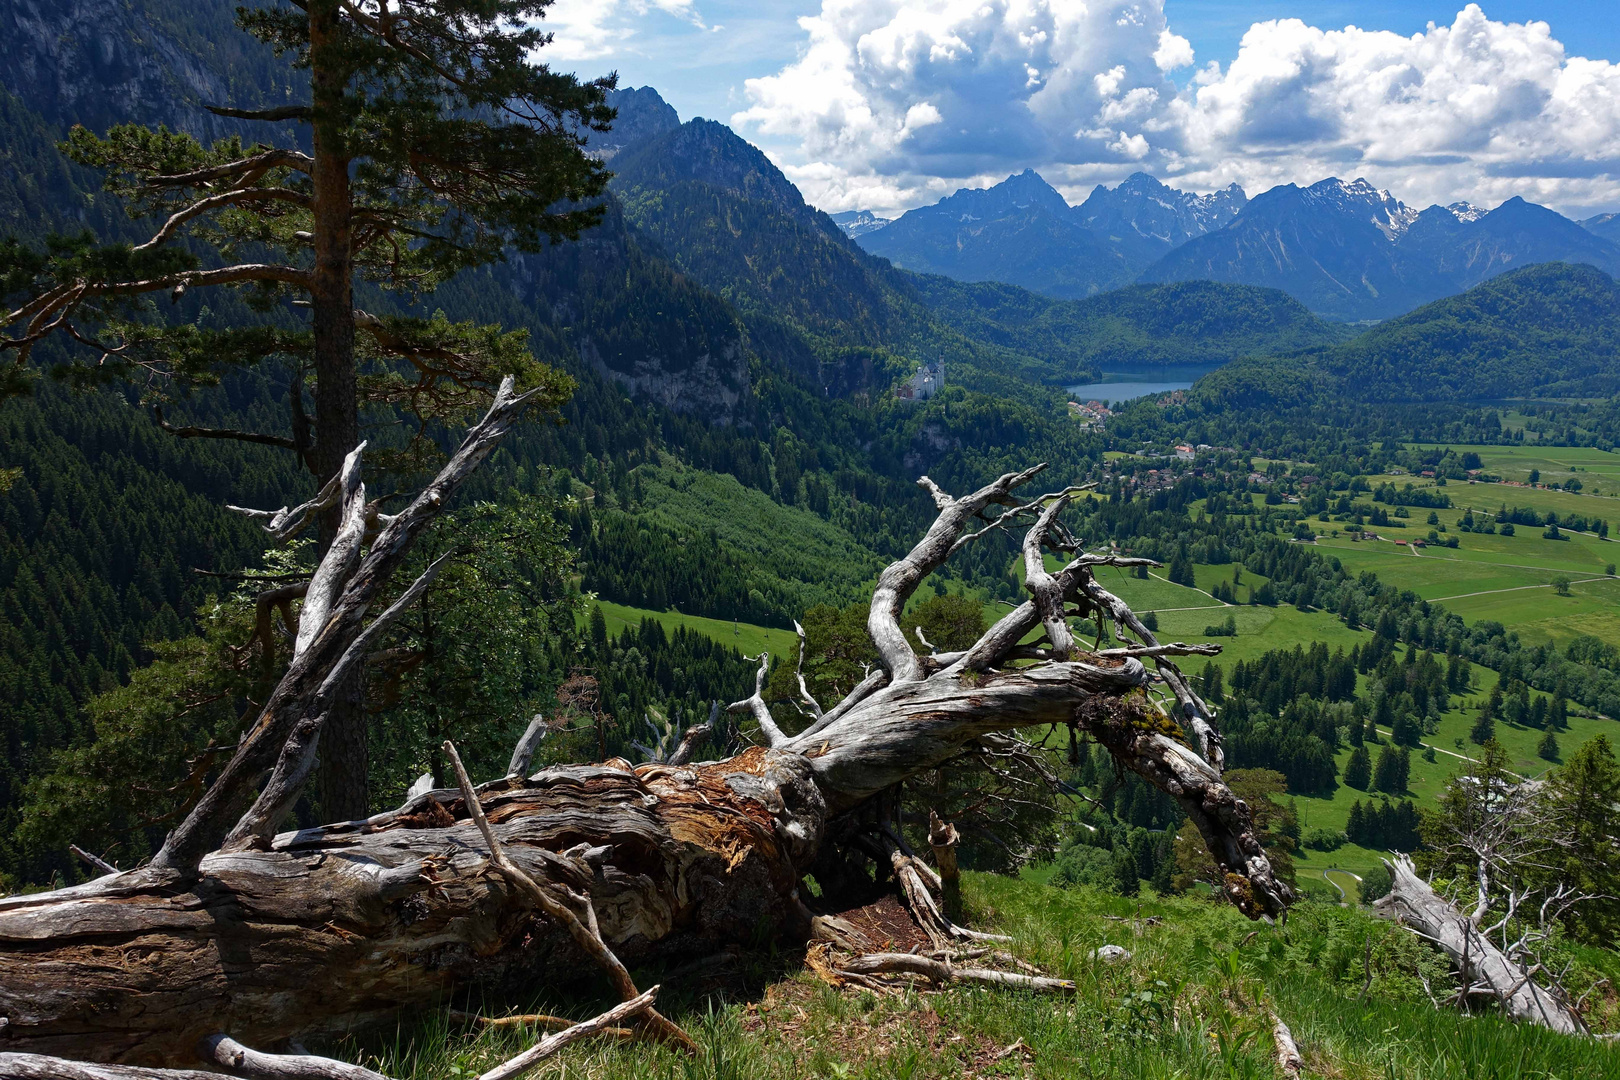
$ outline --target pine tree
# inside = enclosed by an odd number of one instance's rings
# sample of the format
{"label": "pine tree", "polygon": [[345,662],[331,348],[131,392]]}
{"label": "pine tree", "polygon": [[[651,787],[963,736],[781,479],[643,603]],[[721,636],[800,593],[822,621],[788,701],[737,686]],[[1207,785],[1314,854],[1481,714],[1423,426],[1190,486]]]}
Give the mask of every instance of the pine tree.
{"label": "pine tree", "polygon": [[1347,786],[1360,790],[1366,790],[1371,780],[1371,764],[1369,752],[1364,745],[1357,745],[1351,754],[1346,764],[1342,780]]}
{"label": "pine tree", "polygon": [[1482,746],[1489,742],[1494,736],[1494,721],[1490,704],[1488,701],[1481,709],[1478,717],[1470,730],[1469,739],[1476,744]]}
{"label": "pine tree", "polygon": [[1137,864],[1128,846],[1121,844],[1114,849],[1111,861],[1112,885],[1115,891],[1125,896],[1137,896],[1140,886],[1140,876]]}
{"label": "pine tree", "polygon": [[[99,246],[90,234],[54,239],[40,251],[11,241],[0,246],[8,325],[27,328],[0,341],[17,362],[0,365],[0,397],[27,392],[31,349],[49,333],[88,349],[55,371],[82,385],[124,376],[141,382],[158,424],[178,436],[236,440],[285,448],[324,485],[360,441],[362,405],[381,406],[409,419],[414,439],[370,460],[412,469],[438,452],[432,428],[482,409],[492,388],[509,373],[560,405],[572,380],[532,359],[524,331],[356,310],[356,276],[412,299],[464,270],[577,235],[600,219],[607,171],[584,151],[583,131],[607,129],[609,79],[587,84],[531,60],[550,39],[540,26],[550,0],[425,0],[401,14],[387,6],[312,0],[301,4],[238,9],[240,27],[308,75],[308,102],[247,109],[209,106],[215,114],[264,125],[281,146],[226,138],[206,147],[191,135],[129,124],[113,127],[103,138],[76,126],[62,148],[77,164],[106,172],[106,188],[135,216],[165,219],[144,244]],[[287,433],[174,426],[163,418],[164,394],[217,385],[223,373],[269,363],[287,368]],[[332,819],[368,814],[365,720],[355,687],[329,715],[322,737],[321,810]],[[235,290],[265,319],[258,325],[215,326],[194,313],[166,322],[148,299],[166,293],[178,305],[186,293],[211,287]],[[327,542],[337,525],[335,510],[322,522]],[[314,413],[306,412],[304,387],[312,380]]]}
{"label": "pine tree", "polygon": [[1501,715],[1504,704],[1503,681],[1499,679],[1487,699],[1486,707],[1493,719]]}
{"label": "pine tree", "polygon": [[1565,882],[1601,898],[1581,906],[1571,914],[1571,921],[1590,940],[1611,939],[1620,929],[1620,868],[1612,853],[1620,831],[1620,765],[1606,736],[1598,735],[1578,748],[1564,766],[1552,772],[1547,791],[1561,819],[1570,823],[1573,833],[1569,847],[1564,851],[1559,876]]}
{"label": "pine tree", "polygon": [[1568,717],[1567,700],[1564,694],[1560,691],[1553,698],[1548,712],[1547,725],[1550,730],[1566,730],[1568,726]]}
{"label": "pine tree", "polygon": [[1346,835],[1351,843],[1366,847],[1374,846],[1369,841],[1366,817],[1366,812],[1361,801],[1357,800],[1352,804],[1346,828]]}
{"label": "pine tree", "polygon": [[1560,756],[1560,748],[1554,732],[1549,728],[1538,743],[1537,752],[1540,757],[1549,761],[1558,761]]}
{"label": "pine tree", "polygon": [[1421,729],[1414,716],[1409,713],[1403,712],[1395,718],[1392,727],[1391,742],[1398,745],[1411,747],[1419,745],[1421,740]]}
{"label": "pine tree", "polygon": [[1373,774],[1372,790],[1398,795],[1406,789],[1409,769],[1409,752],[1391,745],[1386,745],[1379,755]]}

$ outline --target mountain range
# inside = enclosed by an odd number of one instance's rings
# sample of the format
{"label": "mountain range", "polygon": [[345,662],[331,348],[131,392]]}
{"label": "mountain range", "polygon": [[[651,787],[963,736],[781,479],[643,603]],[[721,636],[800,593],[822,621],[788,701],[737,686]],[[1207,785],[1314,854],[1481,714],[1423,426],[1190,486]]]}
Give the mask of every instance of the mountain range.
{"label": "mountain range", "polygon": [[1172,189],[1147,174],[1136,173],[1112,189],[1099,185],[1081,205],[1073,206],[1031,169],[988,189],[964,189],[931,206],[911,210],[888,225],[851,233],[865,249],[909,270],[969,281],[1001,281],[1060,298],[1084,297],[1128,284],[1205,280],[1281,289],[1324,317],[1344,321],[1388,319],[1435,299],[1455,294],[1509,269],[1550,261],[1590,264],[1611,274],[1620,272],[1620,221],[1607,214],[1579,223],[1516,196],[1490,211],[1463,202],[1417,210],[1360,178],[1348,182],[1332,177],[1302,188],[1288,183],[1249,199],[1235,185],[1205,196]]}
{"label": "mountain range", "polygon": [[[1081,382],[1104,364],[1219,363],[1247,352],[1267,353],[1336,341],[1343,335],[1277,290],[1231,285],[1140,287],[1124,299],[1057,300],[1016,286],[992,284],[969,288],[945,277],[912,275],[864,249],[849,233],[872,224],[871,218],[838,220],[812,207],[763,153],[723,125],[699,118],[677,124],[651,89],[616,92],[612,102],[621,114],[616,129],[644,132],[615,151],[611,190],[639,244],[732,305],[755,346],[835,396],[867,392],[905,357],[944,357],[957,384],[1014,397],[1028,392],[1028,385]],[[1116,222],[1140,221],[1141,236],[1183,231],[1220,218],[1219,199],[1191,197],[1169,214],[1162,207],[1090,206],[1088,212],[1112,211]],[[1061,197],[1030,172],[1032,195],[1061,206]],[[967,196],[958,210],[971,215],[973,199]]]}
{"label": "mountain range", "polygon": [[866,250],[913,272],[938,274],[966,281],[994,281],[1016,285],[1062,299],[1083,297],[1133,282],[1144,268],[1189,239],[1225,225],[1244,204],[1243,192],[1235,187],[1205,197],[1175,190],[1144,174],[1136,174],[1113,190],[1099,186],[1080,208],[1071,207],[1059,192],[1031,169],[988,189],[963,189],[931,206],[912,210],[884,227],[850,232]]}

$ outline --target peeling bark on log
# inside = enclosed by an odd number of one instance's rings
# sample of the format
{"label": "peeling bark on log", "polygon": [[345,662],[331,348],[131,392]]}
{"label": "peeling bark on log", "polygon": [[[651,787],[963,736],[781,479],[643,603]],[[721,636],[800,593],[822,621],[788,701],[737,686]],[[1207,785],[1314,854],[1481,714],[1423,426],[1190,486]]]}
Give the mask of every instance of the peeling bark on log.
{"label": "peeling bark on log", "polygon": [[[408,814],[380,827],[356,823],[280,835],[269,852],[216,853],[205,859],[198,888],[150,893],[133,874],[101,879],[70,900],[44,893],[0,902],[0,1049],[145,1063],[185,1062],[200,1039],[224,1030],[248,1045],[271,1045],[295,1034],[331,1033],[390,1016],[401,1005],[433,1002],[458,986],[480,986],[495,992],[531,983],[536,972],[560,985],[593,975],[597,967],[561,926],[537,916],[522,891],[489,870],[483,844],[458,797],[433,813]],[[794,863],[809,853],[787,839],[816,814],[798,815],[809,775],[800,758],[756,749],[728,765],[679,770],[618,764],[547,770],[530,779],[500,780],[480,788],[480,801],[509,856],[536,881],[590,892],[604,936],[625,962],[716,951],[762,920],[788,926],[798,915],[788,900],[797,882]]]}
{"label": "peeling bark on log", "polygon": [[[994,503],[1032,520],[1043,500],[1016,507],[1009,492],[1039,471],[1031,469],[954,500],[929,484],[942,513],[921,544],[882,575],[869,620],[885,666],[796,738],[760,723],[772,746],[752,748],[726,761],[684,765],[607,763],[554,768],[484,784],[477,799],[508,856],[543,888],[588,895],[606,943],[625,962],[708,955],[763,927],[805,938],[813,931],[797,890],[838,818],[909,777],[945,764],[996,733],[1043,725],[1075,725],[1089,732],[1121,762],[1176,798],[1197,825],[1226,876],[1226,895],[1251,918],[1279,915],[1293,896],[1272,874],[1248,813],[1201,751],[1208,736],[1166,717],[1145,692],[1156,682],[1170,686],[1188,720],[1203,718],[1167,656],[1175,650],[1144,637],[1157,673],[1126,649],[1105,655],[1073,648],[1069,657],[1020,666],[1020,642],[1052,615],[1031,601],[1014,610],[963,654],[918,658],[895,621],[913,589],[973,534],[962,535]],[[201,831],[194,827],[168,845],[163,868],[107,876],[86,886],[0,901],[0,1048],[155,1065],[188,1062],[199,1039],[221,1031],[255,1046],[387,1019],[400,1007],[437,1002],[456,989],[565,984],[597,970],[564,927],[536,911],[530,896],[492,868],[460,792],[442,789],[419,794],[397,812],[268,838],[262,815],[245,817],[234,843],[201,859],[194,875],[179,874]],[[378,559],[376,548],[365,557],[305,656],[336,658],[361,631],[354,590]],[[285,681],[254,735],[293,734],[322,680],[302,667]],[[1083,556],[1040,583],[1044,595],[1084,604],[1106,597],[1091,578],[1091,567],[1109,560]],[[391,559],[399,554],[397,528],[421,522],[405,512],[376,541]],[[276,760],[259,746],[251,751],[261,771]],[[204,808],[212,821],[237,789]],[[1041,513],[1036,528],[1050,529],[1056,515]],[[752,698],[733,707],[757,714]]]}
{"label": "peeling bark on log", "polygon": [[941,904],[943,916],[952,922],[959,922],[962,916],[959,873],[956,848],[959,838],[954,826],[942,820],[936,811],[931,810],[929,839],[941,880]]}
{"label": "peeling bark on log", "polygon": [[1384,916],[1400,923],[1443,951],[1457,967],[1465,987],[1476,987],[1497,996],[1505,1013],[1516,1020],[1535,1023],[1565,1034],[1585,1034],[1588,1029],[1578,1014],[1556,996],[1533,981],[1531,974],[1497,948],[1474,924],[1469,915],[1437,894],[1417,873],[1409,857],[1399,856],[1385,862],[1392,872],[1393,886],[1389,895],[1376,902],[1375,907]]}

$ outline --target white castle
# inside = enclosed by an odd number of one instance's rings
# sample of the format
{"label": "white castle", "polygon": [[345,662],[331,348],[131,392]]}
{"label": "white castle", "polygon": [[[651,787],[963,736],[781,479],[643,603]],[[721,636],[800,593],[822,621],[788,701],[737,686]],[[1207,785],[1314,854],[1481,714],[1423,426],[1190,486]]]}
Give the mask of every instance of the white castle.
{"label": "white castle", "polygon": [[922,401],[931,397],[943,388],[944,380],[944,362],[942,357],[925,364],[908,379],[897,387],[895,393],[898,399],[911,401]]}

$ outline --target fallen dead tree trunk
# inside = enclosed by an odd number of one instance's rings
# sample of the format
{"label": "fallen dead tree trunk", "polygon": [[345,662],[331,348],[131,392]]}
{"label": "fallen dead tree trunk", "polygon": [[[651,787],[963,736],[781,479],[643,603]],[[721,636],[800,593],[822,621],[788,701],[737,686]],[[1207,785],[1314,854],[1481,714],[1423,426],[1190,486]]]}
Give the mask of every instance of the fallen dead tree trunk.
{"label": "fallen dead tree trunk", "polygon": [[1585,1034],[1588,1029],[1581,1017],[1558,996],[1534,982],[1535,968],[1527,970],[1497,947],[1468,914],[1440,896],[1416,872],[1411,859],[1403,855],[1387,862],[1393,877],[1392,891],[1374,904],[1379,912],[1403,925],[1444,952],[1456,966],[1463,986],[1462,997],[1482,994],[1496,999],[1506,1014],[1516,1020],[1535,1023],[1566,1034]]}
{"label": "fallen dead tree trunk", "polygon": [[[1040,470],[1030,470],[953,499],[926,480],[940,514],[916,549],[882,573],[868,623],[883,666],[832,709],[805,701],[814,722],[797,736],[780,731],[759,693],[733,708],[754,715],[765,743],[719,763],[632,766],[624,761],[554,768],[483,784],[476,797],[505,856],[544,891],[585,897],[602,939],[623,962],[708,954],[763,928],[808,937],[811,915],[799,898],[799,881],[842,819],[898,783],[971,752],[998,733],[1042,725],[1078,725],[1122,762],[1177,799],[1223,869],[1228,898],[1253,918],[1280,914],[1292,895],[1273,875],[1246,808],[1221,781],[1219,746],[1206,709],[1168,658],[1210,648],[1161,644],[1092,577],[1092,567],[1123,560],[1083,554],[1058,520],[1066,492],[1019,505],[1010,493]],[[222,779],[171,838],[153,867],[105,877],[85,886],[0,901],[0,1049],[155,1065],[190,1063],[199,1040],[221,1032],[257,1047],[386,1018],[403,1006],[435,1002],[457,988],[570,983],[596,969],[577,939],[507,873],[497,871],[459,790],[423,792],[396,812],[300,832],[271,834],[298,793],[317,745],[327,690],[372,631],[361,620],[379,578],[427,518],[421,498],[386,528],[349,573],[318,574],[330,614],[304,647]],[[966,652],[918,658],[899,629],[898,617],[918,584],[979,531],[1031,522],[1026,552],[1044,547],[1074,556],[1061,571],[1037,574],[1032,600],[1009,613]],[[1095,614],[1113,619],[1124,647],[1093,653],[1076,646],[1066,620]],[[234,826],[224,811],[248,802],[265,771],[271,778]]]}

